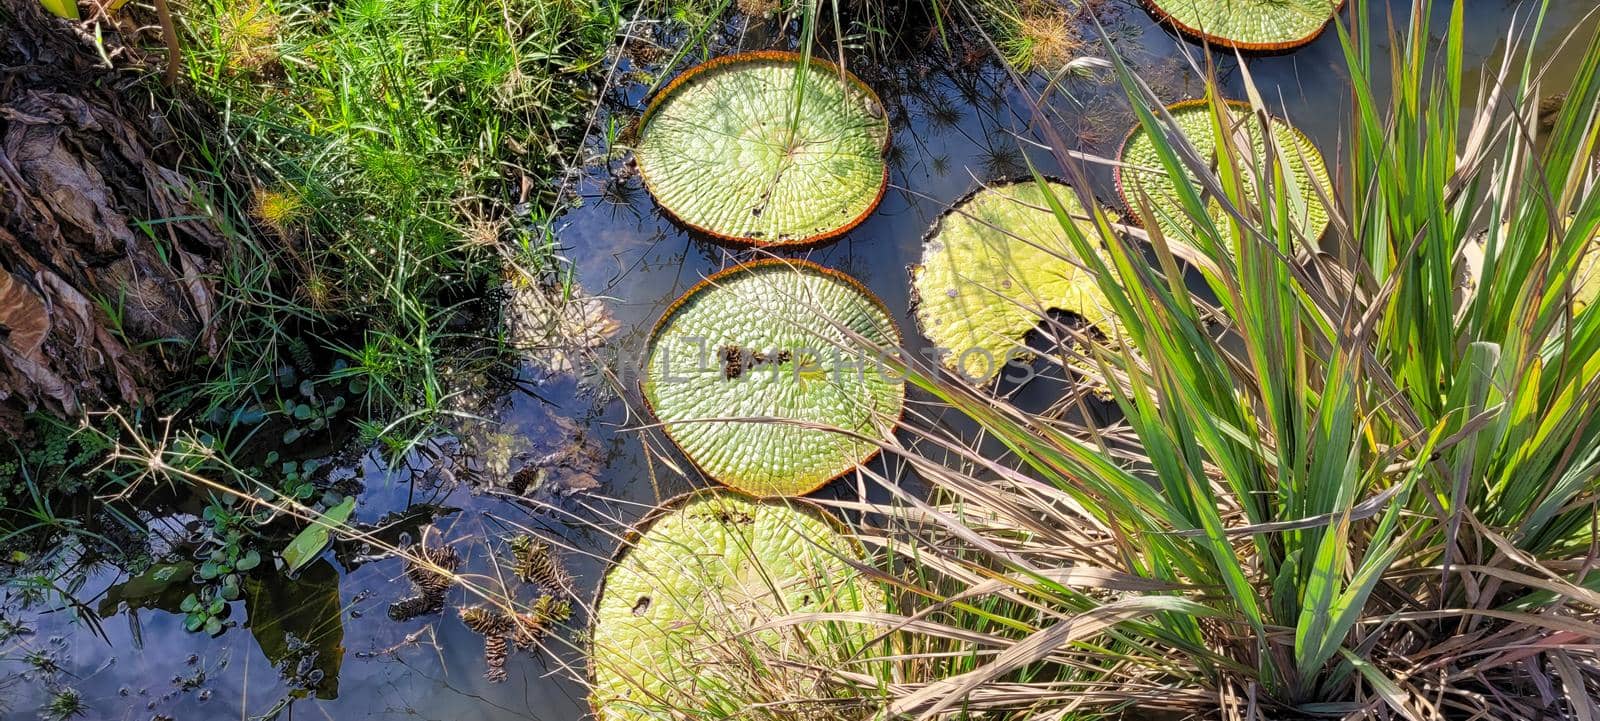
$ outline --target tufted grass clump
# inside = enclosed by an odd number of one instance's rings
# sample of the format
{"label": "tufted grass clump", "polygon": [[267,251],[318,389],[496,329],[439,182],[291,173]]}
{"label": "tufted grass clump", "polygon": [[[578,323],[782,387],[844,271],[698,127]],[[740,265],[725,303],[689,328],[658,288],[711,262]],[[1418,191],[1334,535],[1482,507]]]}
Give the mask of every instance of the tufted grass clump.
{"label": "tufted grass clump", "polygon": [[[536,227],[552,207],[550,192],[594,99],[582,75],[602,59],[620,21],[620,7],[606,0],[506,0],[490,3],[357,0],[332,6],[289,0],[185,0],[176,9],[185,38],[187,78],[201,98],[220,111],[223,134],[207,152],[259,171],[253,196],[236,199],[240,217],[253,219],[258,238],[242,240],[222,309],[239,329],[220,362],[223,379],[204,388],[222,403],[294,359],[286,352],[292,338],[315,337],[325,353],[344,358],[341,380],[361,380],[368,415],[407,413],[413,421],[386,428],[389,436],[423,432],[442,405],[446,355],[472,355],[468,304],[502,275],[501,245],[512,246],[511,224]],[[535,275],[547,272],[554,256],[519,257]],[[525,177],[534,183],[527,207],[518,210],[516,188]]]}

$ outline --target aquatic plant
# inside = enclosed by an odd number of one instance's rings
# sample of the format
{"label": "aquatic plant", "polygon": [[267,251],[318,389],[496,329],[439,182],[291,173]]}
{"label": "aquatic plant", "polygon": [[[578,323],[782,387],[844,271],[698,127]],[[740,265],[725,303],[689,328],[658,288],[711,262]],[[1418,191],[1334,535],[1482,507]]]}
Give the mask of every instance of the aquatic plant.
{"label": "aquatic plant", "polygon": [[1317,38],[1343,5],[1345,0],[1145,0],[1145,4],[1158,19],[1171,24],[1182,32],[1213,44],[1244,50],[1273,51],[1292,49],[1309,43]]}
{"label": "aquatic plant", "polygon": [[830,62],[800,54],[762,51],[722,57],[689,69],[661,90],[640,118],[635,158],[641,178],[662,208],[688,226],[718,238],[762,245],[810,244],[836,236],[859,224],[876,207],[888,183],[888,165],[883,157],[891,136],[880,100],[861,80]]}
{"label": "aquatic plant", "polygon": [[408,548],[401,554],[405,559],[405,575],[417,591],[414,595],[399,600],[391,604],[388,610],[389,617],[397,621],[407,621],[419,616],[437,613],[443,610],[446,595],[455,584],[454,572],[461,564],[460,556],[453,546],[429,543],[429,535],[437,533],[430,528],[424,530],[422,540]]}
{"label": "aquatic plant", "polygon": [[567,596],[572,593],[573,579],[557,553],[548,543],[526,534],[513,537],[511,544],[514,574],[522,583],[536,585],[552,595]]}
{"label": "aquatic plant", "polygon": [[740,265],[712,275],[677,299],[658,321],[647,349],[643,395],[667,434],[696,466],[711,478],[754,495],[802,495],[847,472],[877,453],[876,441],[891,431],[905,403],[903,382],[885,373],[876,354],[899,346],[900,335],[884,305],[851,277],[805,261],[768,259]]}
{"label": "aquatic plant", "polygon": [[[811,686],[793,695],[769,694],[762,684],[790,684],[790,691],[806,685],[819,663],[871,680],[874,668],[868,646],[875,634],[866,627],[829,622],[827,614],[881,609],[884,593],[853,567],[862,551],[841,535],[838,523],[805,502],[756,501],[727,491],[702,491],[670,501],[638,524],[605,576],[592,618],[591,704],[600,721],[639,721],[661,717],[716,718],[753,713],[755,718],[820,718],[829,706],[855,707],[825,687]],[[787,616],[793,624],[775,623]],[[777,657],[785,662],[764,665]]]}
{"label": "aquatic plant", "polygon": [[1094,330],[1078,333],[1086,341],[1090,332],[1112,337],[1117,334],[1114,311],[1082,264],[1045,197],[1048,192],[1064,199],[1067,214],[1075,218],[1086,217],[1072,190],[1063,184],[1023,182],[980,188],[939,217],[925,238],[921,264],[912,268],[916,315],[925,335],[943,352],[943,366],[975,381],[986,381],[999,375],[1008,361],[1031,357],[1022,340],[1055,310],[1070,312]]}
{"label": "aquatic plant", "polygon": [[[1330,217],[1323,197],[1332,197],[1333,189],[1321,153],[1310,139],[1279,118],[1269,119],[1275,156],[1285,159],[1283,176],[1268,178],[1272,182],[1257,184],[1262,172],[1242,172],[1235,175],[1253,205],[1265,202],[1259,188],[1270,188],[1286,200],[1290,219],[1310,243],[1321,237]],[[1149,214],[1165,234],[1178,241],[1204,234],[1198,233],[1155,143],[1154,136],[1142,125],[1136,125],[1123,141],[1114,173],[1118,192],[1131,217],[1146,218],[1140,204],[1149,202]],[[1201,160],[1213,166],[1220,152],[1258,166],[1269,157],[1260,121],[1271,116],[1254,111],[1250,105],[1236,100],[1217,105],[1205,99],[1183,101],[1167,107],[1165,111]],[[1230,220],[1213,197],[1203,193],[1213,223],[1222,226]],[[1193,169],[1180,168],[1191,185],[1198,181]]]}

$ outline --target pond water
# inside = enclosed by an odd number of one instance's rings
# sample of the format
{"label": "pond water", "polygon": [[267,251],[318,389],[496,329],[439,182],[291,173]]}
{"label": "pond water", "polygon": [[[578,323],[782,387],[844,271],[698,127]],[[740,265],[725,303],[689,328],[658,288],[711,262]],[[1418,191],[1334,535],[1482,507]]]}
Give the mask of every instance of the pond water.
{"label": "pond water", "polygon": [[[23,614],[30,647],[54,654],[65,682],[82,692],[95,719],[218,718],[569,720],[587,713],[581,686],[570,679],[583,660],[570,643],[551,638],[548,653],[513,655],[504,684],[485,681],[481,642],[450,611],[400,623],[388,618],[388,604],[409,592],[401,561],[342,544],[291,581],[263,577],[230,612],[237,625],[216,638],[183,630],[182,584],[159,593],[113,568],[99,569],[76,594],[98,616],[102,637],[67,609]],[[654,439],[650,453],[627,401],[570,377],[548,377],[530,367],[519,381],[477,396],[471,410],[489,420],[414,456],[404,468],[387,468],[370,453],[340,460],[334,476],[362,484],[355,521],[371,524],[409,514],[409,536],[429,519],[465,557],[464,571],[492,578],[507,534],[531,532],[559,543],[582,598],[591,593],[622,529],[660,499],[690,488]],[[883,66],[852,67],[880,92],[895,127],[891,188],[876,213],[838,241],[795,254],[855,276],[886,302],[913,348],[920,342],[909,307],[907,266],[918,260],[922,235],[940,212],[981,183],[1027,173],[1018,141],[1037,141],[1028,104],[1009,76],[991,61],[929,53]],[[617,179],[616,163],[590,163],[574,187],[581,204],[560,218],[558,232],[578,285],[605,300],[619,327],[605,351],[624,382],[655,321],[672,300],[711,272],[758,255],[695,238],[662,217],[636,179]],[[1289,55],[1249,58],[1246,66],[1267,99],[1321,146],[1332,167],[1339,157],[1341,119],[1348,114],[1344,62],[1335,34]],[[1156,92],[1171,101],[1193,96],[1203,87],[1182,57],[1201,50],[1155,26],[1136,3],[1107,2],[1100,17],[1122,53]],[[1077,150],[1112,155],[1131,122],[1115,86],[1074,79],[1053,96],[1047,111]],[[522,463],[552,453],[567,458],[564,480],[599,484],[541,509],[483,490]],[[1509,0],[1468,0],[1468,67],[1493,58],[1520,3]],[[0,718],[34,718],[45,699],[44,684],[24,679],[0,690]],[[1555,0],[1540,47],[1546,52],[1593,9],[1593,0]],[[612,111],[624,120],[648,93],[644,84],[617,83]],[[718,50],[769,46],[764,33],[742,32],[736,20]],[[1218,54],[1216,72],[1231,92],[1243,88],[1236,60]],[[1109,204],[1114,199],[1108,170],[1095,169],[1093,193]],[[1047,403],[1053,391],[1047,381],[1026,389],[1024,402]],[[1047,173],[1059,172],[1045,151],[1028,154]],[[1549,82],[1564,86],[1571,68],[1558,62]],[[841,480],[823,494],[852,495],[855,485]],[[561,455],[576,434],[588,449]],[[1436,3],[1436,27],[1447,21],[1447,3]],[[160,522],[178,536],[185,517]],[[1403,15],[1410,3],[1396,0],[1393,10]]]}

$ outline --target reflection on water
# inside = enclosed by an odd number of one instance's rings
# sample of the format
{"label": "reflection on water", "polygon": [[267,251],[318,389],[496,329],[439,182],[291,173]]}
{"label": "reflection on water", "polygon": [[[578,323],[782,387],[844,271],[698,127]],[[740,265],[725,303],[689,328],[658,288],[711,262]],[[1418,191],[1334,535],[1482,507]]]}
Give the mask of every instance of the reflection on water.
{"label": "reflection on water", "polygon": [[[388,606],[408,591],[401,562],[352,544],[338,544],[333,554],[291,579],[251,578],[229,613],[230,628],[216,639],[186,632],[179,606],[191,588],[192,564],[162,565],[130,580],[115,569],[100,569],[76,595],[88,601],[103,638],[71,610],[27,614],[27,647],[55,654],[60,680],[84,693],[95,719],[238,718],[569,720],[584,714],[582,690],[569,679],[581,656],[557,642],[552,653],[516,655],[503,685],[485,681],[481,642],[450,611],[399,624],[388,617]],[[430,522],[463,557],[463,571],[496,580],[495,558],[507,536],[527,531],[559,541],[583,596],[591,591],[616,542],[614,531],[566,523],[571,519],[637,518],[654,501],[688,487],[661,459],[642,452],[639,418],[614,396],[568,378],[544,379],[532,371],[470,410],[491,422],[466,425],[460,438],[440,439],[400,468],[385,468],[370,455],[345,463],[338,473],[364,487],[356,521],[392,523],[386,542],[413,541]],[[909,307],[907,268],[920,254],[921,236],[938,214],[981,182],[1024,175],[1030,161],[1048,174],[1060,171],[1039,147],[1031,110],[1006,73],[980,58],[927,54],[886,67],[852,67],[879,90],[896,128],[890,192],[871,218],[838,241],[797,254],[854,275],[885,301],[913,346],[920,343]],[[710,272],[760,254],[694,239],[663,218],[620,162],[591,167],[575,188],[582,205],[561,218],[558,231],[580,286],[606,301],[618,325],[609,347],[620,370],[639,354],[654,321],[670,302]],[[1342,54],[1335,34],[1331,33],[1289,55],[1249,59],[1246,67],[1266,98],[1321,146],[1333,169],[1340,165],[1340,121],[1348,113]],[[1158,95],[1176,101],[1201,90],[1184,53],[1200,57],[1198,48],[1154,27],[1135,2],[1106,3],[1101,20],[1126,58]],[[1075,150],[1112,155],[1131,122],[1119,89],[1094,78],[1068,77],[1053,89],[1044,113]],[[1468,66],[1494,58],[1519,3],[1503,0],[1469,1]],[[32,718],[44,701],[47,684],[36,678],[0,688],[0,718]],[[1556,0],[1541,45],[1547,49],[1593,7],[1591,0]],[[1217,54],[1216,71],[1227,89],[1238,92],[1244,80],[1235,58]],[[509,498],[528,486],[546,489],[541,497],[560,509],[541,511]],[[1104,203],[1113,200],[1108,170],[1094,168],[1091,189]],[[647,89],[638,84],[621,86],[615,95],[636,107]],[[1546,81],[1559,87],[1570,77],[1570,53]],[[1435,3],[1440,28],[1449,3]],[[23,667],[7,660],[0,676]],[[855,493],[841,484],[829,493]],[[763,41],[746,33],[747,47]]]}

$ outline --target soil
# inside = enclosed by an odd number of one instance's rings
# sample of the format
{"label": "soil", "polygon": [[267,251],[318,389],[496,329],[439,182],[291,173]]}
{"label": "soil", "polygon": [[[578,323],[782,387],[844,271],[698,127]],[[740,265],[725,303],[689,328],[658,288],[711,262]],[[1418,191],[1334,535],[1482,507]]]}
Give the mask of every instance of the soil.
{"label": "soil", "polygon": [[114,33],[103,40],[104,56],[84,27],[46,15],[36,0],[0,0],[0,431],[20,435],[25,414],[36,410],[70,417],[102,401],[140,403],[196,353],[213,354],[217,345],[215,276],[226,248],[201,187],[180,171],[184,158],[176,132],[169,124],[153,72]]}

